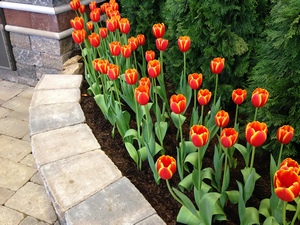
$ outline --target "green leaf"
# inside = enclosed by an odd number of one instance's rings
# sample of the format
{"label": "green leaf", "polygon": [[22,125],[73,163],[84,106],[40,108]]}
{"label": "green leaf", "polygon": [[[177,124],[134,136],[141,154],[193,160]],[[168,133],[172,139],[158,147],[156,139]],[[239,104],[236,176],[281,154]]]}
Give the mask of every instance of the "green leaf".
{"label": "green leaf", "polygon": [[271,217],[267,217],[263,224],[264,225],[279,225],[279,224],[276,220],[275,218],[270,216]]}
{"label": "green leaf", "polygon": [[220,209],[218,206],[217,201],[220,197],[221,195],[218,193],[214,192],[210,192],[210,193],[205,194],[200,201],[199,205],[198,206],[201,210],[199,211],[201,220],[203,221],[203,224],[207,225],[211,225],[212,223],[212,219],[213,215],[220,214],[224,214],[224,212],[222,211],[220,211]]}
{"label": "green leaf", "polygon": [[193,186],[192,173],[189,174],[182,180],[180,182],[178,185],[178,186],[187,190],[190,191],[192,190]]}
{"label": "green leaf", "polygon": [[138,164],[138,154],[134,146],[129,142],[125,142],[125,146],[127,151],[132,159],[133,159],[136,164]]}
{"label": "green leaf", "polygon": [[142,161],[145,161],[147,159],[148,155],[146,147],[145,146],[141,148],[138,150],[138,152]]}
{"label": "green leaf", "polygon": [[130,129],[128,130],[127,130],[124,136],[124,138],[127,137],[132,136],[136,138],[138,138],[138,134],[136,130],[134,129]]}
{"label": "green leaf", "polygon": [[176,114],[173,112],[172,111],[171,116],[172,120],[177,129],[179,129],[179,126],[180,128],[186,119],[186,117],[180,114]]}
{"label": "green leaf", "polygon": [[246,168],[241,171],[243,175],[245,185],[244,186],[244,200],[246,203],[248,199],[252,196],[255,186],[256,181],[261,177],[255,172],[255,168]]}
{"label": "green leaf", "polygon": [[231,203],[236,204],[238,203],[239,199],[239,191],[235,190],[229,190],[231,191],[226,191],[226,193]]}
{"label": "green leaf", "polygon": [[200,223],[199,217],[198,219],[195,215],[194,215],[184,206],[183,205],[180,209],[180,210],[177,216],[177,222],[184,224],[195,225],[199,225]]}
{"label": "green leaf", "polygon": [[186,154],[188,154],[192,152],[196,152],[198,148],[191,142],[193,141],[183,141],[185,142],[185,146]]}
{"label": "green leaf", "polygon": [[166,122],[159,122],[161,123],[156,122],[155,125],[155,129],[156,135],[160,142],[162,143],[166,134],[168,127],[168,123]]}
{"label": "green leaf", "polygon": [[172,188],[175,193],[183,203],[183,204],[196,218],[197,214],[197,211],[193,203],[192,202],[186,195],[174,188]]}
{"label": "green leaf", "polygon": [[263,199],[260,203],[259,208],[259,213],[261,214],[267,218],[271,216],[270,213],[270,199],[266,198],[267,199]]}
{"label": "green leaf", "polygon": [[234,146],[242,155],[244,159],[246,165],[247,165],[249,161],[250,153],[245,146],[244,146],[240,144],[236,143]]}
{"label": "green leaf", "polygon": [[196,167],[197,169],[198,165],[198,159],[197,161],[198,157],[198,153],[197,152],[193,152],[189,154],[188,154],[184,161],[184,163],[189,163],[193,165],[193,167]]}
{"label": "green leaf", "polygon": [[250,225],[256,224],[260,224],[259,219],[259,214],[257,209],[253,207],[247,207],[246,210],[246,217],[245,224]]}

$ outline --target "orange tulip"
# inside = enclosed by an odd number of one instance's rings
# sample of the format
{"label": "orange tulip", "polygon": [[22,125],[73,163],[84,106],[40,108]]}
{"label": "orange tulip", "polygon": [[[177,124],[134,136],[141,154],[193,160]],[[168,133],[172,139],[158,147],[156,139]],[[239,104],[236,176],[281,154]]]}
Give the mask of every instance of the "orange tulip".
{"label": "orange tulip", "polygon": [[138,39],[134,37],[130,37],[128,40],[128,45],[132,46],[131,47],[131,50],[134,51],[136,50],[139,44]]}
{"label": "orange tulip", "polygon": [[162,23],[157,23],[159,24],[154,24],[152,28],[153,35],[157,38],[162,38],[164,36],[165,32],[165,25]]}
{"label": "orange tulip", "polygon": [[178,46],[181,52],[187,52],[190,48],[191,42],[190,37],[186,36],[181,36],[178,40]]}
{"label": "orange tulip", "polygon": [[120,70],[119,66],[118,66],[114,64],[110,64],[109,66],[108,64],[107,73],[108,77],[112,80],[116,80],[119,76],[120,72]]}
{"label": "orange tulip", "polygon": [[297,161],[296,161],[291,158],[286,158],[286,159],[282,161],[280,165],[280,169],[291,170],[295,172],[295,173],[299,175],[300,173],[300,166]]}
{"label": "orange tulip", "polygon": [[149,75],[151,78],[155,78],[159,76],[160,75],[161,67],[160,62],[158,60],[154,59],[154,60],[149,61],[147,66],[147,70]]}
{"label": "orange tulip", "polygon": [[208,89],[200,89],[197,95],[197,99],[199,103],[199,104],[203,106],[208,104],[211,98],[212,94]]}
{"label": "orange tulip", "polygon": [[128,34],[130,30],[130,23],[128,19],[126,18],[121,18],[119,21],[119,26],[121,33],[126,34]]}
{"label": "orange tulip", "polygon": [[268,131],[266,123],[255,121],[247,124],[245,132],[245,134],[247,142],[253,146],[257,147],[262,145],[266,140]]}
{"label": "orange tulip", "polygon": [[287,202],[291,202],[292,201],[299,196],[300,192],[300,176],[291,170],[280,169],[275,173],[274,178],[274,182],[275,194],[282,200]]}
{"label": "orange tulip", "polygon": [[96,48],[97,47],[100,45],[100,35],[95,33],[92,33],[92,34],[88,36],[89,43],[94,47]]}
{"label": "orange tulip", "polygon": [[125,72],[125,78],[126,82],[130,85],[132,85],[136,83],[138,78],[138,71],[135,69],[127,69]]}
{"label": "orange tulip", "polygon": [[69,3],[71,8],[71,9],[75,11],[80,7],[80,0],[73,0]]}
{"label": "orange tulip", "polygon": [[188,83],[190,87],[194,90],[198,89],[202,84],[202,79],[203,81],[202,75],[201,73],[197,74],[199,73],[192,73],[194,74],[189,74],[188,77]]}
{"label": "orange tulip", "polygon": [[86,26],[89,31],[92,31],[94,28],[94,23],[91,21],[90,21],[86,23]]}
{"label": "orange tulip", "polygon": [[137,101],[140,105],[146,105],[149,101],[150,97],[149,96],[150,94],[148,86],[144,85],[144,86],[139,85],[141,86],[138,86],[135,90],[135,97]]}
{"label": "orange tulip", "polygon": [[111,32],[114,32],[118,27],[118,20],[115,18],[111,18],[106,20],[106,25],[107,29]]}
{"label": "orange tulip", "polygon": [[196,147],[201,147],[207,144],[207,143],[209,139],[209,131],[205,126],[201,125],[195,125],[191,127],[190,132],[190,136],[193,143]]}
{"label": "orange tulip", "polygon": [[132,51],[131,50],[131,46],[129,45],[125,45],[121,46],[121,53],[124,58],[129,58],[131,55]]}
{"label": "orange tulip", "polygon": [[168,46],[168,40],[166,39],[161,38],[157,38],[156,41],[156,46],[159,51],[166,51],[166,50]]}
{"label": "orange tulip", "polygon": [[145,58],[147,62],[148,62],[155,59],[155,52],[153,50],[149,50],[145,52]]}
{"label": "orange tulip", "polygon": [[242,104],[245,100],[247,95],[247,91],[239,88],[240,89],[233,90],[232,95],[232,99],[234,103],[238,105]]}
{"label": "orange tulip", "polygon": [[186,107],[186,97],[184,95],[180,94],[176,95],[172,95],[170,99],[170,107],[173,113],[174,112],[175,114],[179,114],[183,112],[184,112],[184,111]]}
{"label": "orange tulip", "polygon": [[139,81],[139,86],[147,86],[149,89],[150,91],[151,84],[150,79],[147,77],[142,77]]}
{"label": "orange tulip", "polygon": [[114,56],[119,56],[119,55],[121,51],[121,43],[117,41],[115,42],[113,42],[109,43],[109,45],[110,53]]}
{"label": "orange tulip", "polygon": [[103,27],[102,27],[100,28],[99,29],[99,33],[102,39],[105,39],[107,37],[108,33],[108,29]]}
{"label": "orange tulip", "polygon": [[104,3],[100,5],[101,11],[103,13],[105,13],[107,8],[109,7],[109,3],[107,2]]}
{"label": "orange tulip", "polygon": [[225,63],[225,59],[220,57],[216,57],[218,58],[215,58],[211,61],[210,66],[211,72],[215,74],[219,74],[223,71]]}
{"label": "orange tulip", "polygon": [[217,126],[222,128],[226,127],[229,122],[230,119],[229,114],[229,113],[223,110],[219,110],[221,111],[217,112],[216,116],[215,114],[214,120]]}
{"label": "orange tulip", "polygon": [[114,11],[119,10],[119,6],[117,2],[113,1],[113,3],[111,0],[110,5],[110,6]]}
{"label": "orange tulip", "polygon": [[100,20],[100,16],[101,10],[100,8],[97,8],[93,9],[90,13],[90,19],[94,22],[99,22]]}
{"label": "orange tulip", "polygon": [[278,128],[276,136],[278,141],[283,144],[288,144],[290,142],[294,135],[294,128],[288,125],[285,125],[283,126],[279,128]]}
{"label": "orange tulip", "polygon": [[97,6],[97,5],[96,1],[93,1],[89,3],[90,12],[91,11],[93,11]]}
{"label": "orange tulip", "polygon": [[236,142],[238,138],[238,132],[233,128],[224,128],[222,131],[222,132],[220,136],[220,141],[222,145],[226,148],[229,148],[233,146]]}
{"label": "orange tulip", "polygon": [[262,107],[266,104],[267,101],[269,96],[269,92],[266,90],[261,88],[257,88],[253,91],[252,95],[251,100],[253,106],[257,108]]}
{"label": "orange tulip", "polygon": [[85,10],[85,5],[81,4],[79,8],[78,7],[78,11],[81,13],[79,14],[84,14]]}
{"label": "orange tulip", "polygon": [[72,33],[72,37],[75,43],[77,44],[81,44],[84,40],[86,37],[86,32],[83,28],[82,30],[74,30]]}
{"label": "orange tulip", "polygon": [[138,34],[137,37],[139,45],[139,46],[143,46],[145,43],[146,42],[145,35],[141,34]]}
{"label": "orange tulip", "polygon": [[109,65],[109,61],[108,60],[96,59],[92,61],[92,66],[93,64],[94,69],[102,74],[107,74],[107,70]]}
{"label": "orange tulip", "polygon": [[156,168],[158,172],[158,174],[162,179],[166,180],[171,179],[174,174],[176,171],[176,161],[173,157],[166,155],[161,155],[157,160],[156,164]]}
{"label": "orange tulip", "polygon": [[84,29],[84,21],[82,17],[75,17],[75,18],[70,20],[70,23],[73,29],[77,30],[81,30]]}

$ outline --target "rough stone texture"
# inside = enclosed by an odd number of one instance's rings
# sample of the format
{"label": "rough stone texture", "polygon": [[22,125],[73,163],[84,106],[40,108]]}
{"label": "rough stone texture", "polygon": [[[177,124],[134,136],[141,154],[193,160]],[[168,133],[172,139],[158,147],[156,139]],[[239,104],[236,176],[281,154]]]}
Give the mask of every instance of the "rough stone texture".
{"label": "rough stone texture", "polygon": [[23,164],[24,164],[30,167],[36,168],[36,165],[35,160],[32,154],[28,154],[24,159],[21,159],[23,160],[19,162]]}
{"label": "rough stone texture", "polygon": [[0,188],[0,205],[3,205],[15,192],[5,188],[1,187]]}
{"label": "rough stone texture", "polygon": [[19,225],[49,225],[48,223],[42,222],[37,220],[37,219],[30,216],[27,216],[27,217],[23,219]]}
{"label": "rough stone texture", "polygon": [[16,111],[27,111],[29,107],[31,100],[28,98],[26,98],[17,96],[2,104],[3,107]]}
{"label": "rough stone texture", "polygon": [[47,131],[64,127],[81,123],[85,121],[84,115],[78,102],[72,103],[63,103],[47,105],[33,106],[29,107],[30,130],[31,135]]}
{"label": "rough stone texture", "polygon": [[21,213],[9,208],[2,206],[0,206],[0,224],[7,225],[12,225],[19,224],[19,223],[24,217],[25,216]]}
{"label": "rough stone texture", "polygon": [[[33,147],[32,150],[37,161],[37,165],[39,166],[62,159],[89,151],[101,148],[89,127],[85,124],[80,124],[78,125],[72,126],[50,131],[38,134],[32,136],[31,143]],[[63,136],[65,138],[60,138]]]}
{"label": "rough stone texture", "polygon": [[26,49],[22,49],[17,47],[14,47],[13,50],[13,52],[16,62],[27,65],[43,66],[42,61],[41,53],[32,51]]}
{"label": "rough stone texture", "polygon": [[1,126],[0,127],[0,134],[2,134],[13,137],[21,139],[22,138],[29,132],[28,124],[29,123],[24,121],[9,117],[4,118],[0,119]]}
{"label": "rough stone texture", "polygon": [[43,67],[60,70],[60,71],[62,70],[62,66],[65,61],[69,58],[72,52],[70,51],[71,52],[63,53],[65,54],[59,56],[55,55],[48,54],[51,52],[45,53],[41,53],[41,60],[43,64]]}
{"label": "rough stone texture", "polygon": [[51,202],[48,198],[43,186],[35,184],[31,182],[27,182],[25,186],[21,188],[7,201],[5,205],[11,208],[19,211],[31,216],[47,222],[53,224],[57,219],[55,212],[52,207]]}
{"label": "rough stone texture", "polygon": [[[4,85],[0,85],[0,99],[6,101],[12,98],[16,95],[20,93],[21,91],[22,93],[22,89],[15,88],[5,87]],[[1,84],[3,82],[2,80]]]}
{"label": "rough stone texture", "polygon": [[39,80],[41,79],[44,74],[60,74],[60,70],[48,68],[41,67],[37,67],[36,70],[36,79]]}
{"label": "rough stone texture", "polygon": [[[11,111],[11,110],[5,108],[0,106],[0,118],[2,118],[8,115]],[[3,104],[3,103],[2,104],[0,100],[0,105]],[[3,101],[4,103],[4,100],[2,100]]]}
{"label": "rough stone texture", "polygon": [[88,225],[98,225],[100,220],[102,225],[118,224],[135,224],[144,219],[156,213],[155,212],[151,205],[146,201],[144,197],[127,178],[123,177],[106,188],[68,211],[66,214],[67,225],[79,225],[83,224]]}
{"label": "rough stone texture", "polygon": [[37,172],[30,180],[31,182],[41,185],[43,185],[43,182],[40,176],[39,172]]}
{"label": "rough stone texture", "polygon": [[17,62],[16,64],[18,73],[20,77],[21,77],[29,79],[36,79],[36,66],[34,65],[30,65]]}
{"label": "rough stone texture", "polygon": [[10,32],[10,40],[13,47],[17,47],[23,49],[31,50],[31,45],[29,35],[17,33]]}
{"label": "rough stone texture", "polygon": [[49,75],[45,74],[41,79],[40,82],[36,85],[35,89],[37,90],[48,89],[60,89],[75,88],[79,88],[81,85],[83,77],[82,75],[62,75],[64,76],[58,75]]}

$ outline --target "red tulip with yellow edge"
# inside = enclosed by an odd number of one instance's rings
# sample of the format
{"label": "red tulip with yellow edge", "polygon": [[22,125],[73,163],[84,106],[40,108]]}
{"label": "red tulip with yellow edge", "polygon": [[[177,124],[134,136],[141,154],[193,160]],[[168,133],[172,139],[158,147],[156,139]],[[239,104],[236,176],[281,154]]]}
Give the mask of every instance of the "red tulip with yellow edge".
{"label": "red tulip with yellow edge", "polygon": [[99,33],[102,39],[105,39],[107,37],[108,33],[108,29],[106,27],[102,27],[100,28],[99,29]]}
{"label": "red tulip with yellow edge", "polygon": [[94,69],[102,74],[107,74],[107,70],[109,65],[110,64],[108,60],[99,59],[95,59],[95,61],[94,59],[92,63],[94,68]]}
{"label": "red tulip with yellow edge", "polygon": [[152,50],[147,50],[145,53],[145,58],[147,62],[148,62],[155,59],[155,52]]}
{"label": "red tulip with yellow edge", "polygon": [[252,94],[251,101],[254,107],[258,108],[263,107],[266,103],[269,97],[269,93],[266,89],[260,88],[256,88],[253,92]]}
{"label": "red tulip with yellow edge", "polygon": [[79,14],[84,14],[85,10],[85,5],[81,4],[79,8],[78,7],[78,11],[81,13]]}
{"label": "red tulip with yellow edge", "polygon": [[154,24],[152,28],[152,32],[155,37],[158,38],[162,38],[164,36],[165,32],[165,27],[164,23],[156,23],[158,24]]}
{"label": "red tulip with yellow edge", "polygon": [[115,18],[110,18],[106,20],[106,25],[107,29],[111,32],[114,32],[118,27],[118,20]]}
{"label": "red tulip with yellow edge", "polygon": [[74,41],[76,44],[80,44],[85,40],[86,36],[86,32],[83,28],[82,30],[74,30],[72,33],[72,37]]}
{"label": "red tulip with yellow edge", "polygon": [[245,132],[246,139],[249,144],[256,147],[263,145],[267,138],[268,129],[266,124],[262,122],[256,121],[255,121],[247,124]]}
{"label": "red tulip with yellow edge", "polygon": [[94,28],[94,23],[91,21],[90,21],[86,23],[86,26],[89,31],[92,31]]}
{"label": "red tulip with yellow edge", "polygon": [[161,155],[157,160],[156,164],[156,168],[158,172],[158,174],[162,179],[166,180],[171,179],[174,174],[176,171],[176,161],[173,157],[166,155]]}
{"label": "red tulip with yellow edge", "polygon": [[203,106],[207,105],[209,102],[211,98],[212,94],[208,89],[200,89],[197,95],[197,99],[199,104]]}
{"label": "red tulip with yellow edge", "polygon": [[101,9],[100,8],[97,8],[93,9],[90,13],[90,19],[94,22],[99,22],[100,20]]}
{"label": "red tulip with yellow edge", "polygon": [[219,74],[223,71],[225,64],[225,59],[220,57],[216,57],[218,58],[215,58],[211,61],[210,66],[211,72],[215,74]]}
{"label": "red tulip with yellow edge", "polygon": [[172,95],[170,98],[170,108],[175,114],[179,114],[183,112],[186,108],[186,97],[184,95],[180,94],[176,95]]}
{"label": "red tulip with yellow edge", "polygon": [[132,85],[136,83],[138,79],[138,71],[135,69],[127,69],[125,72],[125,78],[126,82],[130,85]]}
{"label": "red tulip with yellow edge", "polygon": [[285,125],[278,128],[276,136],[278,141],[283,144],[288,144],[292,139],[294,135],[294,128],[292,126],[288,125]]}
{"label": "red tulip with yellow edge", "polygon": [[75,17],[75,18],[70,20],[70,23],[73,29],[74,28],[76,30],[80,30],[84,29],[84,21],[82,17]]}
{"label": "red tulip with yellow edge", "polygon": [[221,133],[220,137],[220,141],[222,145],[226,148],[229,148],[233,146],[236,142],[238,138],[238,132],[233,128],[224,128]]}
{"label": "red tulip with yellow edge", "polygon": [[151,82],[149,78],[147,77],[142,77],[139,81],[139,86],[147,86],[149,89],[150,91],[151,83]]}
{"label": "red tulip with yellow edge", "polygon": [[130,23],[128,19],[126,18],[121,18],[119,21],[119,26],[120,32],[124,34],[128,34],[130,30]]}
{"label": "red tulip with yellow edge", "polygon": [[186,36],[181,36],[178,40],[178,46],[180,51],[183,52],[187,52],[190,48],[191,42],[190,37]]}
{"label": "red tulip with yellow edge", "polygon": [[109,45],[110,53],[114,56],[119,56],[121,52],[121,43],[117,41],[109,43]]}
{"label": "red tulip with yellow edge", "polygon": [[202,84],[203,77],[201,73],[191,73],[193,74],[189,74],[188,77],[188,83],[190,87],[194,90],[197,90]]}
{"label": "red tulip with yellow edge", "polygon": [[131,50],[131,46],[129,45],[125,45],[121,46],[121,53],[124,58],[129,58],[131,55],[132,51]]}
{"label": "red tulip with yellow edge", "polygon": [[101,11],[103,13],[105,13],[106,12],[106,8],[109,7],[109,3],[107,2],[104,3],[100,5]]}
{"label": "red tulip with yellow edge", "polygon": [[227,126],[229,122],[230,118],[229,115],[229,113],[223,110],[219,110],[221,111],[218,111],[214,118],[215,124],[219,127],[223,128]]}
{"label": "red tulip with yellow edge", "polygon": [[93,11],[96,7],[97,9],[97,5],[96,1],[93,1],[89,3],[90,12],[91,11]]}
{"label": "red tulip with yellow edge", "polygon": [[160,74],[161,69],[161,65],[159,61],[155,59],[150,61],[149,61],[147,66],[147,70],[149,75],[151,78],[155,78],[159,76]]}
{"label": "red tulip with yellow edge", "polygon": [[113,1],[112,3],[112,1],[108,4],[110,4],[110,6],[114,11],[119,10],[119,6],[117,2]]}
{"label": "red tulip with yellow edge", "polygon": [[245,89],[241,89],[239,88],[232,91],[232,98],[233,102],[237,105],[240,105],[246,100],[247,92]]}
{"label": "red tulip with yellow edge", "polygon": [[112,80],[116,80],[119,76],[120,72],[120,70],[119,66],[114,64],[110,64],[109,66],[108,64],[107,73],[108,77]]}
{"label": "red tulip with yellow edge", "polygon": [[138,39],[134,37],[130,37],[128,40],[128,46],[129,44],[131,46],[131,50],[134,51],[136,50],[139,45]]}
{"label": "red tulip with yellow edge", "polygon": [[142,85],[138,86],[135,90],[135,97],[137,101],[140,105],[145,105],[149,102],[150,96],[149,96],[150,94],[148,86],[145,85]]}
{"label": "red tulip with yellow edge", "polygon": [[71,9],[75,11],[78,9],[79,9],[80,5],[80,0],[73,0],[69,3],[71,8]]}
{"label": "red tulip with yellow edge", "polygon": [[166,50],[168,46],[168,40],[166,39],[161,38],[157,38],[156,41],[156,46],[159,51],[166,51]]}
{"label": "red tulip with yellow edge", "polygon": [[291,170],[295,172],[295,173],[299,175],[300,173],[300,166],[297,161],[296,161],[291,158],[286,158],[286,159],[282,161],[280,165],[280,169]]}
{"label": "red tulip with yellow edge", "polygon": [[99,46],[100,44],[100,35],[95,33],[92,33],[92,34],[88,36],[89,44],[90,42],[91,46],[95,47],[95,48]]}
{"label": "red tulip with yellow edge", "polygon": [[145,44],[146,40],[145,35],[142,34],[138,34],[137,37],[139,45],[139,46],[143,46]]}
{"label": "red tulip with yellow edge", "polygon": [[201,147],[207,144],[207,143],[209,139],[209,133],[210,135],[208,128],[202,125],[193,125],[190,130],[190,136],[193,143],[196,147]]}

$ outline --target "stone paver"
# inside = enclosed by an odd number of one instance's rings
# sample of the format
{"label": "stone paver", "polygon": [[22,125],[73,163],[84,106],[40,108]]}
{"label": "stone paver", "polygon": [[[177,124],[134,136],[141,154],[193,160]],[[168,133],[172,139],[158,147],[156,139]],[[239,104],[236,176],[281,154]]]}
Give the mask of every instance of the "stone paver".
{"label": "stone paver", "polygon": [[13,118],[9,118],[8,117],[0,119],[0,125],[1,123],[0,130],[0,134],[2,134],[13,137],[20,138],[24,137],[25,135],[29,133],[28,122],[23,121]]}
{"label": "stone paver", "polygon": [[60,89],[77,88],[81,86],[81,84],[83,77],[80,75],[57,75],[53,76],[49,75],[51,76],[43,76],[40,80],[38,84],[36,85],[35,90],[50,89]]}
{"label": "stone paver", "polygon": [[0,188],[0,205],[4,204],[15,192],[5,188],[1,187]]}
{"label": "stone paver", "polygon": [[19,223],[24,217],[25,216],[21,213],[9,208],[2,206],[0,206],[0,224],[3,225],[15,225],[19,224]]}
{"label": "stone paver", "polygon": [[35,184],[31,182],[28,182],[13,195],[4,205],[7,206],[18,211],[26,214],[36,218],[43,221],[53,224],[57,219],[55,212],[52,207],[51,202],[46,194],[44,187],[40,185]]}
{"label": "stone paver", "polygon": [[36,165],[34,157],[32,154],[28,154],[22,161],[19,162],[23,164],[24,164],[30,167],[36,168]]}
{"label": "stone paver", "polygon": [[48,223],[42,222],[37,220],[37,219],[30,216],[27,216],[27,217],[23,219],[19,225],[48,225]]}
{"label": "stone paver", "polygon": [[23,159],[30,153],[31,153],[31,146],[29,142],[24,141],[14,138],[4,135],[0,135],[0,144],[1,142],[0,149],[0,157],[8,159],[16,162],[20,162]]}
{"label": "stone paver", "polygon": [[19,94],[16,96],[21,97],[31,99],[34,91],[34,87],[29,87],[23,91]]}
{"label": "stone paver", "polygon": [[2,103],[2,107],[4,107],[12,110],[25,112],[28,111],[28,110],[30,103],[31,100],[29,98],[19,97],[15,97],[11,99],[3,104]]}
{"label": "stone paver", "polygon": [[2,86],[0,82],[0,99],[6,101],[12,98],[21,92],[22,92],[22,89],[17,89],[9,87],[3,86]]}
{"label": "stone paver", "polygon": [[[0,107],[0,118],[2,118],[8,115],[12,110],[2,107]],[[0,103],[1,105],[1,101]]]}

